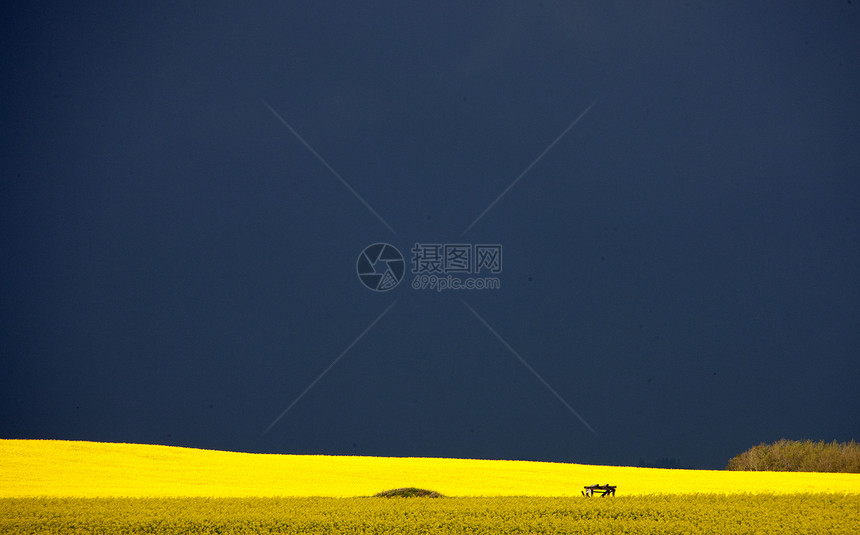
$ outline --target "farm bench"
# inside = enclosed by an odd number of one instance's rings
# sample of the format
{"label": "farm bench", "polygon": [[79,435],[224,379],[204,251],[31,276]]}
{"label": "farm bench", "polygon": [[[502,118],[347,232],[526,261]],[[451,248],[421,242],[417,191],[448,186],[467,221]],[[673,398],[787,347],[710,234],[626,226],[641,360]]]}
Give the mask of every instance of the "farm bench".
{"label": "farm bench", "polygon": [[617,486],[594,484],[596,485],[589,485],[584,487],[585,490],[582,491],[582,495],[588,497],[592,497],[595,491],[604,491],[601,493],[601,497],[604,497],[608,495],[614,496]]}

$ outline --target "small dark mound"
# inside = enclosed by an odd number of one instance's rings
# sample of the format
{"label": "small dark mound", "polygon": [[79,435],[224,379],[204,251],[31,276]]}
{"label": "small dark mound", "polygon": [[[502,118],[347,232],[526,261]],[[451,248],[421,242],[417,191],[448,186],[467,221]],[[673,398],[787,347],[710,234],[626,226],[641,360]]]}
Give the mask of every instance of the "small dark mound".
{"label": "small dark mound", "polygon": [[401,488],[384,491],[374,495],[374,497],[383,497],[387,498],[396,497],[401,497],[406,498],[415,497],[438,498],[444,496],[437,492],[429,490],[412,487],[405,488]]}

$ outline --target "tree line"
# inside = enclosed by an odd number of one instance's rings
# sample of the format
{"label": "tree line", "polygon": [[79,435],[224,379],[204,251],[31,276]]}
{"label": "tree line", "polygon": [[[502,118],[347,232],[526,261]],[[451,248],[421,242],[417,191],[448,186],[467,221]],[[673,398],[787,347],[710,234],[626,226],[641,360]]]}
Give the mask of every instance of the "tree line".
{"label": "tree line", "polygon": [[854,441],[843,443],[806,440],[802,441],[783,439],[771,444],[762,443],[730,459],[726,468],[728,470],[755,471],[835,472],[860,473],[860,445]]}

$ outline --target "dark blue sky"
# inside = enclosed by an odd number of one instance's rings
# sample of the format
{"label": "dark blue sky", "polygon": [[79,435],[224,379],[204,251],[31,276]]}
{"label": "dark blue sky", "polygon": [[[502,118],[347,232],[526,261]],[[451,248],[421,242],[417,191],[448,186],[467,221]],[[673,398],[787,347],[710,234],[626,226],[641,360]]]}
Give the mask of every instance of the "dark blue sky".
{"label": "dark blue sky", "polygon": [[[74,7],[65,3],[23,4],[4,14],[2,45],[0,204],[0,437],[140,442],[259,452],[504,458],[622,464],[676,457],[683,465],[716,469],[751,445],[780,438],[858,440],[860,434],[860,11],[850,2],[695,3],[373,2],[220,3]],[[410,250],[414,244],[500,244],[504,251],[500,290],[437,292],[411,289]],[[371,292],[356,276],[356,259],[367,244],[389,242],[407,257],[407,277],[393,291]],[[558,136],[594,103],[566,135]],[[274,420],[312,385],[279,421]]]}

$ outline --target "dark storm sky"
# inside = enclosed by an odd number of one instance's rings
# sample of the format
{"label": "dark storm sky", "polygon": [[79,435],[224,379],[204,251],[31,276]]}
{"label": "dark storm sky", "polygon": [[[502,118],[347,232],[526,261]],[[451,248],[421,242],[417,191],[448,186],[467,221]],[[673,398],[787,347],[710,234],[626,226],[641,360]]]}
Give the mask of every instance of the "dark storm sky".
{"label": "dark storm sky", "polygon": [[[685,466],[716,468],[751,445],[780,438],[860,440],[860,10],[851,2],[601,3],[294,2],[76,6],[65,3],[24,3],[3,16],[0,167],[0,436],[153,443],[257,452],[501,458],[625,464],[675,457]],[[356,260],[364,246],[387,241],[408,257],[414,243],[500,244],[504,248],[500,290],[432,292],[411,289],[411,274],[391,292],[372,292],[356,276]],[[593,107],[559,140],[558,136],[594,102]],[[463,235],[463,231],[497,198],[497,203]],[[318,153],[318,159],[268,106]],[[313,383],[281,419],[264,431]]]}

